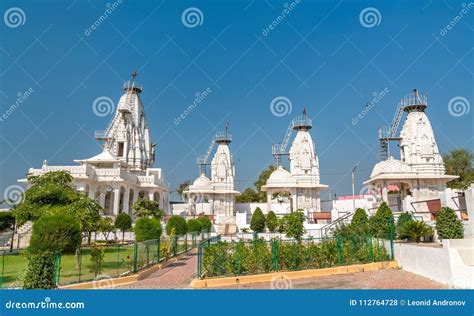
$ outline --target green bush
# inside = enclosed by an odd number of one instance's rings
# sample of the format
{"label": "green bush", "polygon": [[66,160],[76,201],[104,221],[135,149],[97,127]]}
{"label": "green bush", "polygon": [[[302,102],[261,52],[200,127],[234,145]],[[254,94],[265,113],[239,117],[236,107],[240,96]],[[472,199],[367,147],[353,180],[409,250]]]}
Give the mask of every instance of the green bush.
{"label": "green bush", "polygon": [[114,224],[115,228],[121,230],[122,232],[122,240],[124,239],[124,235],[126,231],[131,229],[132,225],[132,220],[131,216],[126,213],[122,212],[116,218]]}
{"label": "green bush", "polygon": [[0,211],[0,232],[4,231],[8,229],[12,229],[15,223],[15,219],[11,211],[6,211],[4,212]]}
{"label": "green bush", "polygon": [[274,212],[270,210],[267,215],[266,220],[266,225],[268,229],[270,232],[274,232],[278,225],[278,219]]}
{"label": "green bush", "polygon": [[199,220],[195,219],[190,219],[189,221],[188,219],[187,225],[188,229],[187,229],[189,233],[196,232],[201,232],[202,228],[202,226]]}
{"label": "green bush", "polygon": [[28,258],[28,264],[24,278],[23,289],[52,289],[56,288],[55,279],[54,281],[55,273],[55,254],[51,251],[43,251],[45,252],[30,254]]}
{"label": "green bush", "polygon": [[422,240],[426,241],[431,239],[433,235],[433,229],[428,225],[422,221],[411,220],[404,223],[402,227],[400,227],[400,234],[409,240],[414,241],[418,243]]}
{"label": "green bush", "polygon": [[63,253],[74,253],[76,249],[80,246],[82,238],[79,225],[71,216],[55,215],[45,215],[36,221],[33,225],[33,229],[29,249],[33,253],[48,251]]}
{"label": "green bush", "polygon": [[400,239],[408,239],[408,236],[403,235],[403,231],[402,227],[407,223],[413,221],[413,217],[412,217],[411,213],[407,212],[403,212],[398,218],[396,226],[396,232],[399,240]]}
{"label": "green bush", "polygon": [[201,216],[196,219],[201,223],[202,231],[206,232],[210,232],[212,226],[212,222],[210,220],[207,216]]}
{"label": "green bush", "polygon": [[391,221],[393,224],[393,215],[391,210],[386,203],[387,202],[382,202],[375,214],[371,217],[369,221],[371,229],[373,234],[380,237],[389,238]]}
{"label": "green bush", "polygon": [[141,217],[137,220],[134,227],[135,237],[136,241],[140,242],[142,241],[155,239],[159,239],[162,233],[161,222],[156,218]]}
{"label": "green bush", "polygon": [[93,242],[90,249],[90,253],[91,257],[92,267],[90,272],[94,272],[94,277],[96,277],[102,273],[102,268],[105,255],[105,247],[99,243]]}
{"label": "green bush", "polygon": [[296,211],[291,213],[284,216],[285,220],[284,219],[285,225],[285,229],[284,231],[287,237],[297,239],[295,240],[300,240],[302,236],[303,236],[305,232],[304,223],[306,217],[305,216],[303,212],[303,210],[298,210]]}
{"label": "green bush", "polygon": [[174,215],[169,218],[167,223],[166,226],[166,231],[167,235],[170,235],[173,228],[175,229],[175,234],[178,235],[183,235],[187,233],[187,229],[188,229],[186,221],[183,217],[176,215]]}
{"label": "green bush", "polygon": [[259,207],[257,207],[254,212],[252,216],[251,221],[250,227],[253,231],[258,233],[263,232],[263,231],[265,227],[265,217],[263,214],[263,213]]}
{"label": "green bush", "polygon": [[157,201],[144,199],[140,198],[132,205],[132,210],[136,211],[135,212],[134,214],[138,217],[155,217],[160,220],[161,220],[164,215],[164,211],[159,208],[159,204]]}
{"label": "green bush", "polygon": [[440,239],[460,239],[464,238],[464,232],[463,225],[461,221],[456,214],[451,208],[447,207],[443,207],[437,215],[436,218],[436,228],[438,235]]}
{"label": "green bush", "polygon": [[368,217],[365,210],[361,208],[357,208],[353,216],[351,221],[351,225],[357,226],[361,226],[368,225],[369,221]]}

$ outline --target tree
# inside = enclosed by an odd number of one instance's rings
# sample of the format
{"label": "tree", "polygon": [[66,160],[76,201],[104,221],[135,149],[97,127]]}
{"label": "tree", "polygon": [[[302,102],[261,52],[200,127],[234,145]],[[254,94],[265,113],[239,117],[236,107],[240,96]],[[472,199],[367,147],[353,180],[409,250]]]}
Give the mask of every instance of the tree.
{"label": "tree", "polygon": [[187,233],[187,225],[186,220],[182,217],[178,215],[172,215],[168,220],[166,227],[166,232],[168,236],[170,235],[173,228],[175,229],[175,234],[178,235],[183,235]]}
{"label": "tree", "polygon": [[114,224],[115,228],[121,230],[122,232],[122,241],[124,241],[124,236],[126,231],[130,229],[132,226],[132,220],[131,216],[126,213],[122,212],[116,217]]}
{"label": "tree", "polygon": [[209,232],[212,226],[212,222],[210,220],[207,216],[201,216],[196,219],[201,223],[202,231]]}
{"label": "tree", "polygon": [[87,233],[90,237],[90,233],[94,230],[100,216],[102,209],[98,203],[82,193],[77,192],[71,187],[72,176],[67,171],[56,171],[46,173],[40,176],[29,176],[28,180],[30,184],[30,188],[25,192],[23,201],[18,205],[14,207],[12,211],[18,227],[29,221],[35,221],[45,215],[59,214],[72,216],[78,222],[81,232]]}
{"label": "tree", "polygon": [[242,193],[236,196],[236,202],[239,203],[245,203],[258,202],[259,200],[259,194],[252,188],[246,188]]}
{"label": "tree", "polygon": [[274,212],[270,210],[267,215],[266,220],[266,225],[268,229],[270,232],[274,232],[278,225],[278,219]]}
{"label": "tree", "polygon": [[72,216],[55,214],[53,215],[47,215],[40,218],[33,225],[33,229],[29,249],[31,253],[38,253],[48,251],[63,253],[74,253],[76,249],[80,246],[82,239],[79,226]]}
{"label": "tree", "polygon": [[161,220],[164,215],[164,210],[163,212],[160,208],[159,210],[159,203],[156,201],[143,199],[139,198],[132,206],[132,208],[135,212],[134,214],[138,217],[155,217],[160,220]]}
{"label": "tree", "polygon": [[422,238],[430,238],[433,236],[433,232],[432,228],[425,223],[421,221],[410,220],[406,222],[400,228],[400,233],[408,239],[412,241],[414,241],[418,243],[420,242]]}
{"label": "tree", "polygon": [[115,231],[115,228],[113,223],[113,219],[109,217],[101,217],[98,222],[97,227],[97,231],[98,231],[103,234],[104,237],[106,242],[108,242],[108,238],[110,234],[111,233]]}
{"label": "tree", "polygon": [[14,217],[12,212],[10,211],[6,211],[4,212],[0,211],[0,232],[2,232],[6,230],[13,229],[15,222],[15,217]]}
{"label": "tree", "polygon": [[464,189],[469,188],[470,184],[474,183],[474,153],[468,149],[461,148],[453,150],[443,155],[443,158],[447,174],[455,175],[459,175],[459,178],[449,182],[448,187],[455,189]]}
{"label": "tree", "polygon": [[135,234],[135,238],[137,242],[148,240],[159,239],[162,233],[162,229],[161,222],[156,218],[152,218],[144,217],[138,219],[135,224],[134,230]]}
{"label": "tree", "polygon": [[190,186],[191,182],[190,180],[186,180],[179,184],[178,188],[176,188],[176,192],[181,196],[182,196],[184,191],[188,190],[189,186]]}
{"label": "tree", "polygon": [[186,230],[190,233],[195,232],[201,232],[202,227],[200,221],[196,219],[190,219],[189,221],[188,219],[187,225],[188,229]]}
{"label": "tree", "polygon": [[367,214],[365,210],[361,208],[357,208],[353,216],[351,221],[351,225],[356,226],[364,226],[368,225],[369,221]]}
{"label": "tree", "polygon": [[236,202],[239,203],[262,202],[266,202],[266,193],[261,191],[261,187],[266,184],[267,181],[271,174],[277,167],[271,164],[269,167],[261,172],[258,179],[254,183],[256,190],[252,188],[246,188],[243,193],[236,197]]}
{"label": "tree", "polygon": [[250,227],[253,231],[258,233],[263,231],[265,227],[265,217],[263,214],[263,213],[259,207],[257,207],[254,212],[252,216],[251,221]]}
{"label": "tree", "polygon": [[28,264],[24,278],[23,289],[52,289],[56,288],[55,279],[54,281],[55,271],[55,256],[54,252],[50,251],[46,251],[38,253],[30,254],[28,258]]}
{"label": "tree", "polygon": [[303,210],[300,209],[296,211],[291,213],[284,216],[285,220],[285,233],[287,237],[296,239],[296,240],[300,241],[305,232],[304,223],[306,218],[304,214]]}
{"label": "tree", "polygon": [[463,225],[461,221],[456,214],[451,208],[447,207],[443,207],[437,215],[436,218],[436,228],[438,235],[440,239],[462,239],[464,236],[464,232]]}
{"label": "tree", "polygon": [[371,230],[374,235],[386,238],[388,238],[390,233],[390,226],[393,221],[393,215],[391,210],[386,203],[387,202],[382,202],[375,214],[371,217],[369,221]]}

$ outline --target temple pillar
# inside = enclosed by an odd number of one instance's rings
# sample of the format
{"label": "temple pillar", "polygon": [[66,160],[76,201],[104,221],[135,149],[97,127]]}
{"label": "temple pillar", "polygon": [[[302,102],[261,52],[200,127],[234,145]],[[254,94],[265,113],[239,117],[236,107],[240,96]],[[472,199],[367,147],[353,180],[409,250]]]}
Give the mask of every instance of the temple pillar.
{"label": "temple pillar", "polygon": [[100,205],[104,210],[105,206],[105,202],[106,192],[100,192],[99,195],[99,203]]}
{"label": "temple pillar", "polygon": [[272,192],[269,188],[269,190],[267,190],[267,214],[271,209],[271,204],[272,196]]}
{"label": "temple pillar", "polygon": [[154,192],[150,191],[149,190],[148,197],[150,201],[154,201]]}
{"label": "temple pillar", "polygon": [[116,216],[119,214],[120,194],[120,188],[116,188],[118,189],[114,189],[113,194],[113,204],[112,208],[113,212],[113,215]]}
{"label": "temple pillar", "polygon": [[123,202],[123,211],[128,214],[129,212],[129,203],[130,189],[127,187],[125,190]]}

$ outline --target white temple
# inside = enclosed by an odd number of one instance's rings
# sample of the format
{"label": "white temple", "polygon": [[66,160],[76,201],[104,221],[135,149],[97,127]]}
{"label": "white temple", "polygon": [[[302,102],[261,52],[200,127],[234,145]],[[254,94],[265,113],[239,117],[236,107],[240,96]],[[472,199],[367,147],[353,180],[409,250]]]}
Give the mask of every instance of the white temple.
{"label": "white temple", "polygon": [[[187,198],[188,202],[188,208],[187,215],[194,215],[201,214],[210,215],[218,225],[218,230],[225,234],[236,233],[234,204],[235,196],[239,194],[235,189],[235,169],[231,153],[228,145],[232,140],[231,133],[227,131],[217,133],[211,142],[207,154],[198,158],[201,174],[183,193]],[[206,168],[207,162],[215,144],[217,144],[217,148],[210,164],[211,168],[211,178],[206,177]],[[199,205],[203,206],[209,202],[209,208],[204,209],[199,209]]]}
{"label": "white temple", "polygon": [[[429,120],[425,112],[427,105],[427,97],[419,94],[416,89],[413,93],[401,100],[400,109],[408,114],[401,130],[399,139],[400,155],[400,160],[391,157],[376,164],[369,179],[363,183],[372,185],[379,203],[383,201],[387,202],[394,211],[415,211],[421,213],[428,213],[441,206],[440,198],[447,189],[446,183],[459,177],[446,174],[443,159],[439,152],[436,140]],[[399,189],[395,192],[387,190],[389,185],[394,185]]]}
{"label": "white temple", "polygon": [[[306,214],[317,222],[318,219],[331,220],[330,213],[321,214],[320,191],[327,188],[328,186],[320,183],[319,168],[319,161],[316,152],[316,147],[309,132],[312,127],[311,119],[305,115],[294,118],[290,124],[286,137],[282,144],[274,145],[273,150],[274,157],[277,157],[278,167],[272,173],[264,186],[262,186],[262,191],[267,192],[267,210],[271,210],[273,205],[278,202],[273,196],[284,194],[289,194],[290,202],[290,212],[300,209],[304,210]],[[280,164],[280,156],[288,154],[290,163],[290,171],[285,170]],[[286,148],[293,130],[297,133],[287,154]]]}
{"label": "white temple", "polygon": [[[79,166],[51,166],[45,161],[40,169],[29,168],[28,174],[37,176],[52,171],[67,171],[73,176],[73,184],[77,190],[85,193],[91,198],[96,199],[104,209],[104,215],[117,216],[121,211],[132,214],[131,206],[139,198],[143,198],[157,201],[161,209],[168,213],[170,209],[169,204],[169,189],[161,169],[152,167],[155,160],[155,146],[151,141],[150,133],[140,95],[143,89],[135,80],[136,72],[132,81],[127,81],[124,85],[124,93],[118,103],[117,109],[114,117],[105,131],[95,131],[96,138],[104,142],[103,152],[91,158],[75,160]],[[24,179],[19,181],[28,181]]]}

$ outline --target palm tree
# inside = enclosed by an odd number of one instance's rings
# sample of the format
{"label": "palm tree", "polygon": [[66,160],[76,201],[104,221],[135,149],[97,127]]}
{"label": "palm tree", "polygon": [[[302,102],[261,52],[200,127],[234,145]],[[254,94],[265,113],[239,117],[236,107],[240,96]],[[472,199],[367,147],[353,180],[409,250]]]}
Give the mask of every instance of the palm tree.
{"label": "palm tree", "polygon": [[423,221],[417,221],[413,220],[407,222],[401,227],[400,232],[401,230],[401,235],[405,236],[410,240],[419,243],[423,237],[424,238],[429,237],[433,235],[433,229]]}

